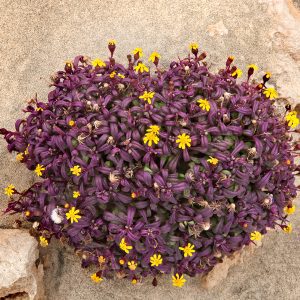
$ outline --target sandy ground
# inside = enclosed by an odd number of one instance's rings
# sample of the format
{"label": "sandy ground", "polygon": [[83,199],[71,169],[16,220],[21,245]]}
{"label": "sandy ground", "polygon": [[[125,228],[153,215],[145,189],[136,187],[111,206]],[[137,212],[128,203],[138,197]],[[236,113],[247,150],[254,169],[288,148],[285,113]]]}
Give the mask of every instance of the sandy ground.
{"label": "sandy ground", "polygon": [[[239,66],[245,70],[247,64],[256,63],[265,71],[269,69],[274,75],[273,83],[285,83],[289,87],[296,86],[300,73],[299,62],[294,59],[289,51],[277,50],[278,35],[270,36],[270,32],[277,32],[279,20],[270,18],[269,12],[272,7],[271,0],[220,0],[160,1],[146,0],[130,1],[126,0],[78,1],[56,0],[40,1],[18,1],[0,0],[0,92],[0,127],[13,128],[15,119],[22,117],[21,108],[25,106],[25,101],[38,94],[39,99],[46,100],[50,74],[63,67],[65,61],[79,54],[103,58],[107,55],[106,43],[109,38],[117,39],[117,58],[124,62],[127,54],[135,47],[142,47],[147,56],[154,50],[162,54],[162,64],[167,64],[170,59],[185,55],[190,42],[197,41],[203,50],[209,52],[208,59],[214,68],[224,65],[227,55],[234,55]],[[242,264],[231,269],[229,276],[222,284],[210,291],[199,289],[198,279],[190,279],[185,287],[179,290],[172,287],[169,278],[161,279],[158,287],[153,288],[149,282],[133,286],[126,281],[116,282],[108,282],[95,286],[89,281],[89,271],[81,270],[79,261],[69,252],[65,253],[55,246],[50,247],[49,252],[53,259],[46,269],[46,278],[47,299],[54,300],[67,299],[71,300],[103,298],[108,299],[244,299],[300,299],[300,210],[291,218],[294,228],[294,234],[288,235],[274,231],[264,238],[263,246]],[[26,188],[35,180],[34,176],[21,165],[15,162],[14,156],[7,153],[5,144],[1,138],[0,145],[0,186],[1,190],[11,182],[21,189]],[[0,215],[0,227],[11,227],[14,218]],[[289,91],[288,96],[294,97],[300,96],[300,90],[291,88],[287,89],[279,85],[282,90]],[[6,205],[6,197],[1,193],[0,202],[1,211]]]}

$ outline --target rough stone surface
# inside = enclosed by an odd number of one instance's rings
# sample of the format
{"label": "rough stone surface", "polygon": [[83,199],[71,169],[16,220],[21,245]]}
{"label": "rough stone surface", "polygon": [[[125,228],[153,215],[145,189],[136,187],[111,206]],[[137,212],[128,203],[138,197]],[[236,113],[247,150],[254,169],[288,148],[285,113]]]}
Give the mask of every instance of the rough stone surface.
{"label": "rough stone surface", "polygon": [[37,266],[36,262],[39,256],[37,244],[36,240],[25,231],[13,229],[2,229],[0,232],[0,298],[4,297],[15,299],[19,299],[40,300],[44,298],[43,289],[43,269],[42,265]]}
{"label": "rough stone surface", "polygon": [[236,252],[231,256],[225,257],[222,263],[220,263],[214,267],[212,271],[211,271],[206,275],[200,278],[200,283],[203,288],[210,289],[216,286],[222,282],[223,280],[227,278],[229,270],[234,266],[244,262],[245,258],[246,258],[254,254],[255,249],[260,246],[261,246],[262,242],[256,242],[256,245],[252,244],[248,246],[246,246],[242,249],[240,251]]}
{"label": "rough stone surface", "polygon": [[[186,1],[142,0],[138,1],[120,0],[92,0],[88,1],[66,0],[59,1],[19,0],[0,0],[0,69],[1,73],[0,86],[0,127],[13,128],[15,119],[22,116],[21,109],[27,100],[37,94],[40,99],[46,99],[50,74],[63,67],[64,62],[78,54],[103,57],[107,54],[106,41],[111,38],[117,39],[117,58],[124,62],[129,51],[138,46],[143,48],[147,56],[154,50],[162,54],[162,64],[167,65],[170,59],[186,56],[188,43],[195,41],[209,54],[207,59],[213,69],[223,66],[228,55],[234,55],[238,66],[245,71],[248,64],[255,63],[260,66],[259,78],[265,70],[273,73],[271,84],[276,86],[281,94],[299,103],[300,93],[300,21],[298,0],[194,0]],[[57,243],[49,248],[49,255],[57,258],[46,260],[46,299],[58,300],[63,299],[95,299],[100,296],[104,299],[235,299],[243,300],[250,299],[300,299],[300,285],[298,284],[300,259],[300,214],[299,210],[291,219],[294,225],[294,233],[290,235],[274,232],[269,233],[264,239],[264,243],[251,258],[246,258],[244,263],[232,267],[222,284],[207,292],[199,287],[199,279],[190,279],[183,289],[172,289],[169,277],[161,278],[159,287],[153,288],[149,280],[136,286],[131,286],[127,281],[105,282],[100,285],[92,285],[89,279],[90,270],[81,270],[79,260],[71,253],[62,251]],[[34,175],[16,162],[14,156],[7,153],[5,144],[1,138],[0,145],[0,190],[12,182],[21,190],[26,188],[35,180]],[[0,228],[12,227],[14,217],[0,216]],[[8,202],[3,194],[0,203],[1,211]]]}

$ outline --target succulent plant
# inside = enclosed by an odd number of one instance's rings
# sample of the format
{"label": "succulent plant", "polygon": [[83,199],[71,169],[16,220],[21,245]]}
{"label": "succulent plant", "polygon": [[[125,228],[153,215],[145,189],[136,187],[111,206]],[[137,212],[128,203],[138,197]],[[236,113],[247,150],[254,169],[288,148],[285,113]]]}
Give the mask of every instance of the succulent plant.
{"label": "succulent plant", "polygon": [[33,98],[24,111],[28,116],[16,121],[16,131],[0,130],[5,137],[10,152],[17,152],[17,159],[41,178],[24,192],[18,192],[13,185],[6,192],[11,198],[6,213],[22,213],[26,220],[33,222],[42,246],[47,246],[53,237],[65,241],[82,256],[82,266],[96,265],[100,270],[90,277],[96,282],[101,282],[103,278],[126,277],[134,283],[149,275],[153,276],[155,286],[158,274],[174,272],[173,285],[181,287],[185,282],[184,275],[206,274],[224,257],[261,238],[269,229],[278,226],[288,232],[292,231],[286,216],[295,210],[292,200],[296,195],[293,172],[296,168],[289,130],[300,123],[296,113],[287,108],[285,115],[278,115],[273,105],[277,96],[276,90],[267,86],[271,73],[266,73],[260,84],[251,79],[256,65],[249,65],[246,81],[238,82],[242,71],[233,65],[234,57],[229,57],[224,68],[214,75],[205,62],[206,53],[199,54],[198,44],[191,44],[192,55],[172,62],[167,70],[159,66],[160,55],[155,52],[149,57],[155,66],[151,70],[141,61],[142,49],[138,48],[128,58],[128,66],[116,62],[113,56],[116,46],[115,41],[110,41],[108,46],[111,55],[107,61],[78,56],[52,77],[53,87],[45,103]]}

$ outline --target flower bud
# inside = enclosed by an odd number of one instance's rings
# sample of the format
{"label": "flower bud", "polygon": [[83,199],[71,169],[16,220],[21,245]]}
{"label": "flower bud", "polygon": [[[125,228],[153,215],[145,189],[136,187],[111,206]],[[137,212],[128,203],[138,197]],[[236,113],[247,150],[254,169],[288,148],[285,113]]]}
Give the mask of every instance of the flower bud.
{"label": "flower bud", "polygon": [[233,61],[234,59],[234,57],[233,56],[229,56],[227,59],[226,63],[226,67],[229,67]]}
{"label": "flower bud", "polygon": [[116,41],[114,40],[109,40],[108,43],[108,48],[111,54],[111,57],[113,57],[114,52],[116,48]]}

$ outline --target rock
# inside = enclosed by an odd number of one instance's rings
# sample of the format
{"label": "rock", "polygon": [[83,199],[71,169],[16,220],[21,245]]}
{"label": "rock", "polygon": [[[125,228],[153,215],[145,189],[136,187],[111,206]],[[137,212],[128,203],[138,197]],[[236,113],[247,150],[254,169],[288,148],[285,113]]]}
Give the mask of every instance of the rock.
{"label": "rock", "polygon": [[217,23],[212,25],[210,25],[208,26],[207,31],[210,36],[220,35],[220,36],[229,34],[228,33],[228,29],[225,26],[223,22],[223,20],[222,20]]}
{"label": "rock", "polygon": [[36,263],[39,257],[38,244],[36,240],[26,231],[15,229],[0,229],[0,298],[7,297],[4,299],[23,299],[38,300],[43,299],[43,286],[42,282],[43,276],[43,267],[41,264],[37,267]]}
{"label": "rock", "polygon": [[261,246],[261,242],[256,242],[256,246],[253,244],[248,245],[250,246],[246,246],[241,250],[235,253],[231,256],[226,257],[224,258],[222,263],[217,264],[208,274],[200,278],[200,286],[206,289],[210,289],[221,283],[221,281],[225,279],[227,276],[230,269],[234,266],[243,262],[244,258],[248,257],[248,256],[252,255],[257,247]]}

